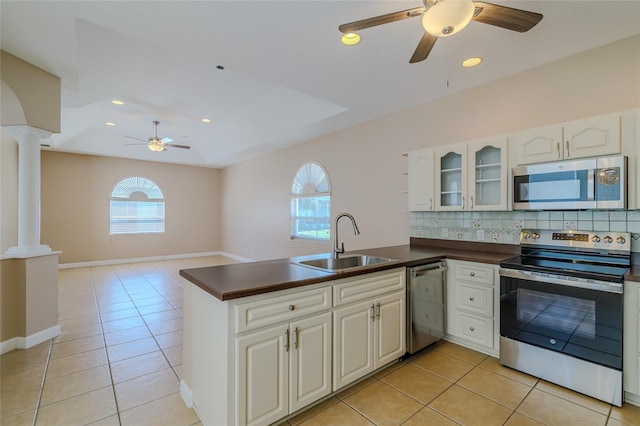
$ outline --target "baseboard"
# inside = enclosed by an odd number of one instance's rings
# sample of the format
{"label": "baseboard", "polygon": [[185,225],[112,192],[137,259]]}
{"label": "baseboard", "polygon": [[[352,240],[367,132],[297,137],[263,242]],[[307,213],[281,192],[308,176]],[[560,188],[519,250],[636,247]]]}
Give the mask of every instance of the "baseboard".
{"label": "baseboard", "polygon": [[15,337],[6,341],[0,342],[0,355],[11,351],[15,349],[28,349],[39,344],[56,337],[61,334],[61,329],[60,325],[54,326],[25,337]]}
{"label": "baseboard", "polygon": [[640,407],[640,395],[638,395],[628,392],[624,392],[624,399],[625,403],[628,403]]}
{"label": "baseboard", "polygon": [[243,262],[251,262],[254,260],[219,251],[209,252],[171,255],[123,259],[117,259],[97,261],[80,262],[61,264],[57,265],[59,269],[66,269],[99,266],[105,266],[119,264],[135,263],[156,261],[169,260],[192,258],[210,256],[222,256]]}
{"label": "baseboard", "polygon": [[185,382],[186,381],[182,380],[180,382],[180,394],[187,407],[192,408],[193,406],[193,398],[192,391]]}

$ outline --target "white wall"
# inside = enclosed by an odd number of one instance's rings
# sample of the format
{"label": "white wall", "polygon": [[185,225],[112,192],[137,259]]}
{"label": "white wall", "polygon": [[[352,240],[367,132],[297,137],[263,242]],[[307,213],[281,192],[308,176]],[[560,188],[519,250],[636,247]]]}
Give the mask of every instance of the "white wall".
{"label": "white wall", "polygon": [[222,250],[254,259],[278,258],[332,250],[331,246],[289,240],[289,190],[296,171],[305,161],[316,160],[323,164],[329,173],[332,185],[332,216],[344,211],[352,213],[358,222],[362,235],[353,236],[349,224],[342,224],[340,236],[348,250],[409,243],[409,216],[406,212],[406,175],[406,160],[400,153],[421,148],[503,134],[529,128],[611,112],[640,107],[640,35],[595,49],[510,77],[401,112],[397,113],[224,169],[222,175]]}

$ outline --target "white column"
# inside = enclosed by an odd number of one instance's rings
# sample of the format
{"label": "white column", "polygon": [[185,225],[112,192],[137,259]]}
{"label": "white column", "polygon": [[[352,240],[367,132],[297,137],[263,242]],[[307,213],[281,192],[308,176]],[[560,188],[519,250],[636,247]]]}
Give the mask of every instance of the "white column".
{"label": "white column", "polygon": [[18,155],[19,159],[18,182],[18,246],[9,248],[6,255],[12,257],[31,257],[51,253],[51,248],[40,244],[40,213],[41,195],[40,190],[41,186],[40,149],[41,139],[51,136],[50,132],[28,126],[6,126],[8,131],[18,140],[19,148]]}

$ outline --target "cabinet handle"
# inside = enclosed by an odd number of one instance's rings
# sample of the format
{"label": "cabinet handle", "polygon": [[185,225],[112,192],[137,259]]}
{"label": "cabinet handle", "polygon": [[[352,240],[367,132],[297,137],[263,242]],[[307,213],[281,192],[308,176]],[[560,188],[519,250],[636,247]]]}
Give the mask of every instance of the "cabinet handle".
{"label": "cabinet handle", "polygon": [[474,330],[474,327],[471,327],[469,328],[471,332],[474,332],[475,328]]}
{"label": "cabinet handle", "polygon": [[465,198],[466,197],[462,196],[462,206],[461,206],[463,210],[465,207]]}
{"label": "cabinet handle", "polygon": [[475,272],[470,272],[470,276],[473,277],[475,276]]}
{"label": "cabinet handle", "polygon": [[559,160],[560,156],[560,145],[559,141],[556,145],[556,156]]}
{"label": "cabinet handle", "polygon": [[433,198],[430,197],[429,200],[429,210],[432,210],[433,208]]}
{"label": "cabinet handle", "polygon": [[377,312],[376,317],[379,321],[380,318],[381,312],[381,307],[380,303],[377,303]]}
{"label": "cabinet handle", "polygon": [[469,297],[470,302],[471,301],[474,301],[476,299],[473,297]]}
{"label": "cabinet handle", "polygon": [[297,326],[294,330],[294,349],[298,350],[298,329]]}
{"label": "cabinet handle", "polygon": [[570,157],[569,148],[569,141],[568,139],[565,143],[566,154],[566,158],[569,158]]}
{"label": "cabinet handle", "polygon": [[287,352],[289,351],[290,333],[289,329],[287,328],[285,332],[285,352]]}
{"label": "cabinet handle", "polygon": [[474,203],[473,196],[470,196],[470,204],[469,208],[472,209],[474,208]]}
{"label": "cabinet handle", "polygon": [[371,311],[371,317],[372,321],[375,321],[375,304],[372,304]]}
{"label": "cabinet handle", "polygon": [[288,309],[291,311],[294,311],[295,310],[295,306],[293,305],[289,305]]}

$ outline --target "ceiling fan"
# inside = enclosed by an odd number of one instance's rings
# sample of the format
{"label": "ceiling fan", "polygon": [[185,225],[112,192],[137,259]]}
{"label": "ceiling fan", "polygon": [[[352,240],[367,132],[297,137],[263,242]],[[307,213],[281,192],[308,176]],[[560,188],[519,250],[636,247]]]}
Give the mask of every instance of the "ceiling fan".
{"label": "ceiling fan", "polygon": [[173,144],[172,139],[168,138],[164,138],[160,139],[157,134],[157,128],[160,123],[156,119],[152,122],[155,126],[155,136],[149,137],[147,141],[135,137],[129,136],[125,136],[125,137],[145,142],[144,144],[126,144],[129,145],[147,145],[150,150],[156,152],[160,152],[165,151],[169,148],[189,149],[192,147],[185,145]]}
{"label": "ceiling fan", "polygon": [[421,16],[425,32],[409,62],[414,63],[422,61],[426,59],[439,37],[445,37],[455,34],[464,28],[471,20],[518,32],[525,32],[531,29],[543,18],[542,14],[479,1],[465,0],[423,0],[424,7],[418,7],[339,25],[339,31],[345,34],[351,34],[356,31],[413,17]]}

